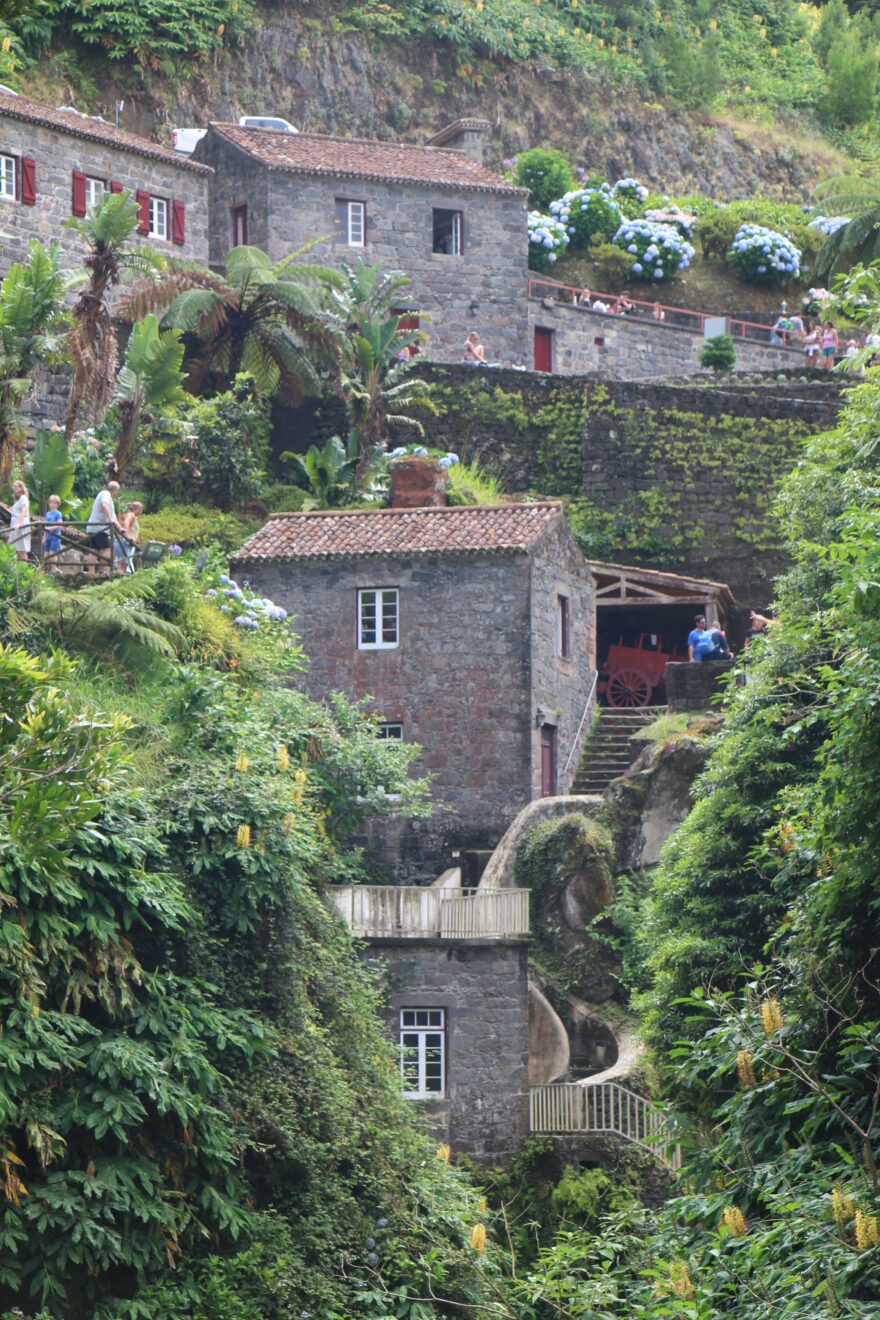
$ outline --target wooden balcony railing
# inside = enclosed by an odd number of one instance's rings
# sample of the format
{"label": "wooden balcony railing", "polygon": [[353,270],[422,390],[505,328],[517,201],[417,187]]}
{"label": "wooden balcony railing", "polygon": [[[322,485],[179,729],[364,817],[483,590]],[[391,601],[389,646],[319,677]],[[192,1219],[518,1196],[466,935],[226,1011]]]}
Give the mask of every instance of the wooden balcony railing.
{"label": "wooden balcony railing", "polygon": [[366,938],[411,937],[483,940],[521,938],[529,934],[529,891],[524,889],[468,890],[416,887],[378,886],[330,886],[327,892],[334,905],[343,917],[353,934]]}
{"label": "wooden balcony railing", "polygon": [[530,1088],[530,1131],[534,1133],[582,1134],[613,1134],[646,1149],[670,1169],[677,1170],[681,1167],[680,1148],[670,1141],[666,1117],[643,1097],[614,1082],[592,1084],[586,1083],[562,1083]]}

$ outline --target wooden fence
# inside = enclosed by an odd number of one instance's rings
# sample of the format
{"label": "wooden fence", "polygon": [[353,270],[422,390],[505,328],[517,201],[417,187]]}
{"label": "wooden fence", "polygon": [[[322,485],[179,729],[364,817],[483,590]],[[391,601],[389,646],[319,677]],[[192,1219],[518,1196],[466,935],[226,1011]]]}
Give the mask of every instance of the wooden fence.
{"label": "wooden fence", "polygon": [[674,1171],[681,1167],[680,1149],[664,1140],[668,1135],[666,1118],[649,1101],[614,1082],[596,1083],[559,1083],[530,1089],[530,1131],[534,1133],[585,1134],[613,1134],[641,1146]]}
{"label": "wooden fence", "polygon": [[529,891],[524,889],[474,890],[456,890],[436,888],[384,886],[334,886],[328,888],[328,895],[354,934],[368,938],[397,937],[436,937],[479,940],[523,937],[529,933]]}

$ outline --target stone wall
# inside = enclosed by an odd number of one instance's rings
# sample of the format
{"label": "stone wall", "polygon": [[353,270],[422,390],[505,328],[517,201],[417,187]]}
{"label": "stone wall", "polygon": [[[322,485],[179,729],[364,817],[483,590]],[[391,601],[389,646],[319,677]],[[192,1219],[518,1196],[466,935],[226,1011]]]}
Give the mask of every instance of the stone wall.
{"label": "stone wall", "polygon": [[[460,361],[467,332],[477,328],[492,359],[507,364],[525,364],[529,350],[526,294],[527,256],[525,195],[515,192],[464,189],[421,183],[386,182],[380,179],[335,179],[268,169],[211,132],[197,148],[197,158],[215,166],[218,176],[211,203],[212,261],[231,240],[230,207],[248,203],[248,242],[265,248],[273,259],[280,259],[302,245],[317,241],[304,259],[337,265],[358,260],[407,273],[413,283],[401,295],[425,313],[421,324],[430,337],[426,356],[443,361]],[[459,257],[432,252],[433,208],[463,211],[465,248]],[[366,202],[366,246],[349,248],[336,225],[336,198]]]}
{"label": "stone wall", "polygon": [[[110,143],[96,142],[57,130],[0,115],[0,152],[17,156],[28,155],[36,160],[36,204],[30,207],[17,200],[0,198],[0,273],[4,274],[12,263],[26,259],[28,239],[36,238],[45,244],[54,239],[59,241],[72,265],[82,262],[83,247],[77,235],[63,226],[72,214],[72,171],[81,170],[88,176],[121,183],[128,190],[144,189],[169,201],[169,241],[143,238],[136,241],[185,260],[206,261],[208,253],[208,172],[193,168],[187,158],[162,160]],[[185,244],[176,247],[170,240],[170,203],[173,198],[185,203]]]}
{"label": "stone wall", "polygon": [[619,381],[429,364],[422,371],[433,383],[441,416],[426,418],[426,444],[456,451],[464,461],[476,461],[498,477],[506,490],[572,497],[571,520],[587,558],[637,564],[726,581],[743,602],[757,608],[770,601],[773,578],[786,563],[780,530],[773,521],[770,508],[782,477],[794,467],[806,437],[835,426],[846,382],[800,371],[718,381]]}
{"label": "stone wall", "polygon": [[[680,326],[657,322],[650,318],[615,316],[565,304],[552,299],[530,298],[529,319],[532,340],[535,328],[542,327],[552,332],[552,368],[554,373],[567,375],[597,372],[620,380],[643,380],[693,374],[700,371],[699,355],[705,341],[701,334]],[[766,371],[792,368],[803,363],[803,355],[799,350],[775,348],[768,343],[736,339],[737,362],[735,371]],[[527,365],[535,366],[533,348]]]}
{"label": "stone wall", "polygon": [[732,668],[729,662],[685,663],[667,662],[665,678],[669,710],[674,712],[705,711],[715,706],[725,687],[719,680]]}
{"label": "stone wall", "polygon": [[467,943],[450,941],[401,939],[396,941],[370,941],[363,956],[385,964],[389,1031],[398,1040],[400,1008],[439,1007],[446,1011],[447,1048],[446,1053],[447,1088],[444,1100],[412,1102],[431,1131],[440,1139],[448,1141],[453,1150],[487,1164],[503,1163],[518,1149],[528,1134],[528,963],[526,942]]}
{"label": "stone wall", "polygon": [[[567,528],[560,524],[546,532],[533,556],[531,575],[531,680],[533,707],[531,764],[532,768],[531,797],[541,796],[541,725],[546,724],[556,729],[557,794],[569,793],[578,768],[578,758],[575,753],[566,767],[592,686],[595,661],[595,610],[592,583],[584,560]],[[571,641],[571,658],[567,660],[559,656],[557,644],[558,600],[560,594],[569,598]]]}

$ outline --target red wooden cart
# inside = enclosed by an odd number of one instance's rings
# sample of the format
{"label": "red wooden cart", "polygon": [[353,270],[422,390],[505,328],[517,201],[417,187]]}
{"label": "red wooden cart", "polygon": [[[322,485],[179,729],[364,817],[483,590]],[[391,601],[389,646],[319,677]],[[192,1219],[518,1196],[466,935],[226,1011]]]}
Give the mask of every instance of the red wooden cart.
{"label": "red wooden cart", "polygon": [[663,681],[667,661],[682,659],[678,652],[667,653],[663,651],[663,638],[655,634],[642,633],[637,646],[624,645],[622,636],[618,643],[610,646],[600,677],[598,691],[605,694],[609,705],[620,708],[644,707],[650,704],[654,691]]}

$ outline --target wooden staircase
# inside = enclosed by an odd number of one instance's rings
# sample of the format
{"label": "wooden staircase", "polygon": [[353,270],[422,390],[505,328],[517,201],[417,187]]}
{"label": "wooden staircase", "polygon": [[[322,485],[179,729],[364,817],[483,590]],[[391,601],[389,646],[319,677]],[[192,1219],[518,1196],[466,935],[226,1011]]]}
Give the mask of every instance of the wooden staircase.
{"label": "wooden staircase", "polygon": [[664,713],[666,708],[661,705],[634,709],[603,707],[590,739],[583,753],[571,791],[575,794],[602,794],[613,780],[621,776],[629,769],[645,746],[644,741],[634,740],[633,735]]}

